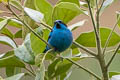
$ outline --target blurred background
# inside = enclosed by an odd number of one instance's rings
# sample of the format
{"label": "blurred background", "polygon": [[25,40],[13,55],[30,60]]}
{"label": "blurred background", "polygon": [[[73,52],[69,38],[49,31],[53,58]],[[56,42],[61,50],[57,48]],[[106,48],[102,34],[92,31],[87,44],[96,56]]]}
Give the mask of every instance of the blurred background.
{"label": "blurred background", "polygon": [[[101,16],[100,19],[100,26],[103,27],[107,27],[112,28],[116,22],[117,17],[116,15],[116,11],[120,11],[120,0],[117,0],[117,1],[107,8],[105,10]],[[70,25],[82,20],[87,19],[87,20],[84,25],[80,27],[76,30],[73,33],[74,38],[75,38],[79,35],[77,34],[81,34],[81,33],[93,30],[93,27],[91,21],[89,17],[84,15],[81,15],[75,18],[69,23],[66,25]],[[89,75],[83,75],[87,73],[82,70],[74,66],[72,67],[73,71],[71,75],[70,80],[88,80],[89,77],[92,77],[88,74]],[[80,61],[80,63],[87,67],[96,73],[99,73],[100,70],[97,70],[97,67],[100,67],[96,64],[98,64],[96,60],[92,59],[88,59]],[[9,50],[11,50],[11,48],[5,45],[0,44],[0,54],[4,53]],[[115,66],[113,68],[111,65],[111,70],[115,71],[115,68],[120,68],[120,64],[119,61],[113,60],[115,61],[114,64],[111,64]],[[8,30],[9,29],[14,33],[18,30],[16,27],[16,29],[11,26],[8,26]],[[55,5],[57,1],[58,0],[47,0],[53,5]],[[0,10],[7,10],[4,5],[0,3]],[[16,44],[20,44],[23,42],[21,41],[23,40],[19,39],[14,40],[18,43]],[[119,30],[117,26],[116,30],[119,35],[120,32],[120,28]],[[1,75],[4,76],[4,73],[3,75],[1,68],[0,71],[0,77]],[[0,14],[0,16],[5,16],[10,14]],[[116,59],[119,58],[120,58],[119,54],[116,58]],[[84,63],[88,63],[89,64],[84,64]],[[78,72],[82,72],[82,74],[80,73]],[[25,80],[27,80],[26,78]],[[33,80],[32,78],[31,80]]]}

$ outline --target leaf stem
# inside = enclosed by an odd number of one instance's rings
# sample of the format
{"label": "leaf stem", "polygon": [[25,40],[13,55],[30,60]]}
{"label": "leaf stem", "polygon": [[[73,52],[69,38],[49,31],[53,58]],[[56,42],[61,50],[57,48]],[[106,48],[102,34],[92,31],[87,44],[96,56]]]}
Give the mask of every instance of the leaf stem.
{"label": "leaf stem", "polygon": [[26,67],[24,68],[34,76],[36,76],[33,72]]}
{"label": "leaf stem", "polygon": [[80,68],[84,70],[95,77],[96,79],[101,80],[96,74],[85,68],[81,65],[74,61],[68,58],[63,58],[69,61],[74,64]]}
{"label": "leaf stem", "polygon": [[115,56],[120,48],[120,44],[119,44],[114,53],[112,57],[108,63],[106,67],[108,68],[113,60]]}

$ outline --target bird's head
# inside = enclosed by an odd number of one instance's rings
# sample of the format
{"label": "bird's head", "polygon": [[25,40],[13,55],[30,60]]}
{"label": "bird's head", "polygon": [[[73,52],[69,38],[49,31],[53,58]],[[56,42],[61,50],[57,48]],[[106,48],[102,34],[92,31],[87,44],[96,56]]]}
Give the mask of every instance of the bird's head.
{"label": "bird's head", "polygon": [[67,27],[67,25],[60,20],[56,20],[54,23],[54,27],[58,29],[66,29]]}

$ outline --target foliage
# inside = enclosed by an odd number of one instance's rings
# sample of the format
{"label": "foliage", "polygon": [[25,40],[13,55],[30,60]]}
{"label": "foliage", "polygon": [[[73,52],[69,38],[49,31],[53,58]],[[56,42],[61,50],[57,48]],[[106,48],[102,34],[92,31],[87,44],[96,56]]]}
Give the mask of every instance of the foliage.
{"label": "foliage", "polygon": [[[120,48],[120,34],[114,31],[115,27],[118,25],[119,29],[120,27],[120,14],[118,11],[117,14],[116,25],[111,29],[105,26],[106,27],[101,27],[99,23],[99,18],[106,8],[110,6],[115,0],[103,0],[101,4],[99,1],[101,0],[86,0],[82,1],[76,0],[58,0],[58,1],[54,6],[50,4],[47,0],[24,0],[23,5],[21,1],[22,0],[0,0],[0,2],[7,6],[10,12],[3,11],[1,10],[0,14],[5,13],[11,13],[11,17],[4,17],[4,16],[0,18],[0,35],[0,43],[11,47],[13,49],[10,51],[6,51],[6,53],[1,54],[0,57],[0,68],[5,68],[6,70],[6,74],[7,78],[4,79],[7,80],[19,80],[23,77],[26,77],[26,73],[30,76],[30,75],[34,75],[32,77],[36,80],[72,80],[74,79],[70,79],[70,77],[74,68],[78,67],[86,72],[84,76],[83,77],[86,77],[86,73],[88,75],[94,76],[89,78],[89,79],[96,80],[107,80],[113,76],[118,75],[120,74],[120,69],[116,68],[119,72],[115,72],[111,71],[111,67],[109,70],[108,68],[112,62],[112,61],[117,52],[119,56],[120,51],[119,46]],[[47,43],[48,36],[53,26],[54,21],[59,19],[63,21],[65,24],[69,23],[73,19],[81,14],[86,16],[91,17],[94,29],[93,31],[82,33],[75,39],[74,40],[73,45],[67,50],[58,55],[50,50],[45,54],[43,54],[43,52]],[[80,21],[68,27],[71,31],[74,31],[84,24],[86,21],[86,19],[82,20],[84,21]],[[99,66],[100,67],[93,66],[90,69],[91,65],[86,62],[82,65],[79,64],[84,60],[92,61],[95,62],[95,60],[98,60],[97,66]],[[18,28],[19,30],[14,34],[6,27],[9,26],[13,26],[14,28]],[[14,40],[18,38],[23,39],[23,43],[19,46]],[[91,47],[95,49],[99,52],[94,52],[85,47]],[[106,58],[105,54],[109,55],[111,55],[107,53],[115,53],[111,56],[113,57]],[[112,47],[117,47],[117,48],[110,51],[105,48],[110,48]],[[89,53],[87,54],[80,51],[79,48],[87,52]],[[21,13],[16,14],[16,13],[13,8],[14,8]],[[22,73],[21,69],[25,69],[27,71],[26,72]],[[31,67],[33,66],[37,67],[37,71]],[[1,76],[0,80],[4,80]],[[96,71],[101,69],[102,70],[98,72]],[[94,17],[93,14],[97,14]],[[83,66],[88,65],[84,68]],[[94,20],[96,17],[96,21]],[[47,65],[45,64],[47,61]],[[73,64],[75,65],[77,66],[73,66]],[[108,77],[108,73],[109,71],[109,75]],[[94,70],[92,69],[97,68]],[[103,52],[101,50],[102,48]],[[28,67],[29,65],[30,69]],[[82,77],[81,75],[79,76]]]}

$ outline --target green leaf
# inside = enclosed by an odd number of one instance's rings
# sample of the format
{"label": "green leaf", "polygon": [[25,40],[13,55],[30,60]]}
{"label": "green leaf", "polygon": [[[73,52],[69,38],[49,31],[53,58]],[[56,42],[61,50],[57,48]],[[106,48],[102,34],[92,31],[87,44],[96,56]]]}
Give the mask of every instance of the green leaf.
{"label": "green leaf", "polygon": [[67,23],[77,16],[81,14],[82,13],[84,12],[79,8],[80,7],[76,4],[67,2],[62,2],[58,4],[54,7],[54,8],[52,16],[53,20],[52,18],[53,21],[57,20],[61,20],[65,23]]}
{"label": "green leaf", "polygon": [[60,80],[69,80],[70,74],[71,76],[72,71],[68,72],[70,73],[64,73],[60,75]]}
{"label": "green leaf", "polygon": [[53,61],[48,67],[48,77],[51,78],[52,78],[52,77],[54,74],[56,66],[60,61],[60,59],[57,59]]}
{"label": "green leaf", "polygon": [[14,34],[14,38],[22,38],[22,30],[20,30]]}
{"label": "green leaf", "polygon": [[38,10],[42,13],[44,14],[45,22],[50,25],[54,24],[52,22],[52,13],[53,9],[52,5],[48,2],[46,1],[48,0],[35,0],[35,5],[37,9]]}
{"label": "green leaf", "polygon": [[45,54],[42,53],[38,54],[35,58],[35,64],[38,66],[42,63],[43,59],[43,58]]}
{"label": "green leaf", "polygon": [[[46,44],[37,37],[32,33],[31,34],[30,38],[31,40],[31,45],[32,49],[35,53],[35,55],[40,54],[38,53],[43,53],[44,50],[46,46]],[[40,28],[37,28],[37,33],[47,41],[48,36],[49,34],[49,30],[45,29],[44,30]]]}
{"label": "green leaf", "polygon": [[109,76],[110,78],[115,75],[120,75],[120,72],[109,72]]}
{"label": "green leaf", "polygon": [[[91,32],[83,33],[76,39],[76,43],[77,42],[82,45],[88,47],[96,47],[96,44],[94,32],[93,31]],[[104,46],[106,41],[111,31],[109,28],[100,28],[100,32],[101,44],[103,48]],[[120,42],[120,37],[117,33],[113,32],[112,35],[112,36],[107,47],[110,47],[115,45]]]}
{"label": "green leaf", "polygon": [[3,28],[0,33],[5,35],[12,39],[13,39],[13,34],[12,33],[9,29],[5,28]]}
{"label": "green leaf", "polygon": [[[54,77],[66,72],[70,69],[73,64],[69,61],[65,59],[62,61],[58,63],[60,64],[57,64],[57,67],[55,71]],[[70,58],[75,61],[81,60],[80,59],[80,58]]]}
{"label": "green leaf", "polygon": [[101,13],[100,11],[101,14],[104,10],[106,8],[111,5],[114,1],[115,0],[105,0],[101,9]]}
{"label": "green leaf", "polygon": [[9,77],[13,75],[14,75],[14,73],[15,67],[8,67],[10,66],[6,67],[6,73],[7,77]]}
{"label": "green leaf", "polygon": [[79,49],[80,48],[73,48],[72,50],[72,54],[75,55],[79,54],[80,53],[81,53]]}
{"label": "green leaf", "polygon": [[25,39],[24,43],[17,48],[15,50],[15,55],[20,59],[26,62],[26,63],[33,64],[35,63],[34,58],[35,60],[35,57],[31,47],[30,36],[30,34],[28,34]]}
{"label": "green leaf", "polygon": [[26,74],[24,73],[20,73],[18,74],[17,74],[13,76],[7,78],[4,80],[21,80],[21,78]]}
{"label": "green leaf", "polygon": [[23,9],[22,6],[18,0],[10,0],[10,4],[18,9],[18,10],[22,10]]}
{"label": "green leaf", "polygon": [[35,80],[44,80],[45,74],[45,67],[43,62],[40,67],[37,71],[36,75]]}
{"label": "green leaf", "polygon": [[76,4],[79,6],[80,6],[79,0],[59,0],[59,2],[57,3],[64,2],[68,2]]}
{"label": "green leaf", "polygon": [[6,36],[0,36],[0,43],[5,44],[13,48],[16,48],[16,44],[13,42],[13,40]]}
{"label": "green leaf", "polygon": [[[9,21],[8,25],[11,26],[19,28],[21,28],[22,24],[21,22],[15,19],[10,19],[10,17],[8,17],[6,18],[10,20]],[[5,19],[0,17],[0,21],[7,20]]]}
{"label": "green leaf", "polygon": [[70,29],[72,31],[79,27],[84,25],[86,21],[87,20],[83,20],[81,21],[80,21],[76,23],[69,26],[68,29]]}
{"label": "green leaf", "polygon": [[17,58],[16,57],[15,55],[14,57],[14,53],[15,52],[11,51],[9,52],[8,52],[0,57],[0,68],[5,67],[19,67],[24,68],[25,66],[26,65]]}
{"label": "green leaf", "polygon": [[7,19],[6,19],[0,22],[0,32],[1,30],[2,29],[7,25],[9,20]]}
{"label": "green leaf", "polygon": [[25,7],[24,10],[27,15],[32,19],[37,22],[40,23],[41,21],[44,17],[44,15],[38,11]]}

